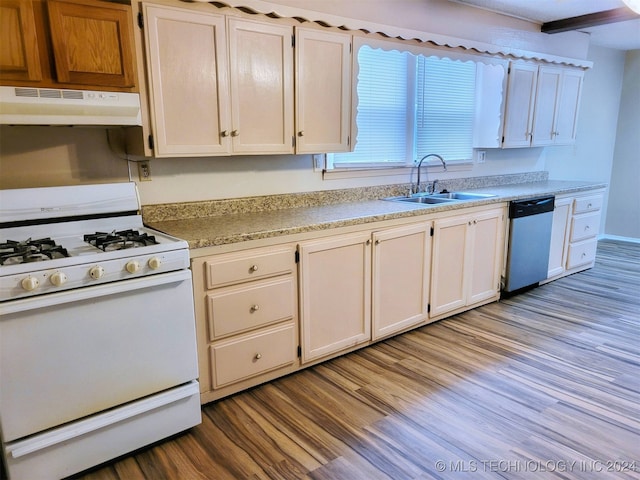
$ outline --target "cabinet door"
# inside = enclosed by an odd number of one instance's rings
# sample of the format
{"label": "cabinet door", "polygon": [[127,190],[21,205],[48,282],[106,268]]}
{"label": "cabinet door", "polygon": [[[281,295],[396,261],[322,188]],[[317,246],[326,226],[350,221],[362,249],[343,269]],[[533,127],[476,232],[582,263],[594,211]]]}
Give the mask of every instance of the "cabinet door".
{"label": "cabinet door", "polygon": [[293,66],[292,27],[288,26],[263,23],[237,18],[228,18],[229,52],[230,56],[230,81],[232,112],[232,140],[234,153],[294,153],[293,140]]}
{"label": "cabinet door", "polygon": [[349,151],[350,113],[351,99],[351,35],[296,28],[296,152],[301,153],[342,152]]}
{"label": "cabinet door", "polygon": [[373,281],[372,338],[376,340],[415,325],[426,319],[428,302],[431,242],[427,222],[419,224],[395,228],[379,232],[373,234]]}
{"label": "cabinet door", "polygon": [[38,81],[42,79],[35,19],[31,0],[1,0],[0,5],[0,80]]}
{"label": "cabinet door", "polygon": [[368,341],[371,336],[370,296],[371,288],[371,246],[370,233],[365,232],[306,242],[299,244],[300,260],[300,305],[302,348],[302,362],[305,363]]}
{"label": "cabinet door", "polygon": [[584,72],[583,70],[573,69],[565,69],[563,73],[559,98],[558,103],[558,108],[554,133],[555,133],[555,144],[571,144],[575,142],[577,122]]}
{"label": "cabinet door", "polygon": [[435,221],[434,226],[432,273],[431,282],[431,316],[436,316],[466,305],[465,295],[467,282],[467,278],[465,274],[465,263],[469,254],[467,243],[467,234],[469,227],[470,216],[458,216]]}
{"label": "cabinet door", "polygon": [[155,142],[155,155],[159,157],[178,156],[199,156],[229,153],[231,148],[229,136],[230,122],[230,107],[228,102],[227,57],[226,55],[225,16],[145,4],[145,28],[148,72],[150,80],[152,126]]}
{"label": "cabinet door", "polygon": [[504,132],[503,147],[529,147],[531,142],[531,130],[533,118],[535,96],[537,81],[537,65],[514,63],[510,64],[508,81]]}
{"label": "cabinet door", "polygon": [[540,66],[539,71],[537,85],[532,144],[534,146],[541,146],[552,145],[555,140],[555,125],[556,113],[558,105],[558,95],[560,88],[562,73],[562,69],[557,67],[552,67]]}
{"label": "cabinet door", "polygon": [[504,248],[504,209],[494,209],[476,214],[470,222],[469,239],[468,245],[471,250],[465,276],[470,279],[467,304],[470,305],[499,295],[501,270]]}
{"label": "cabinet door", "polygon": [[552,223],[551,238],[548,272],[548,279],[564,272],[567,254],[568,230],[567,228],[568,224],[571,207],[573,200],[572,198],[565,198],[561,199],[556,199],[555,204]]}
{"label": "cabinet door", "polygon": [[59,82],[87,85],[123,87],[134,87],[135,83],[133,31],[130,6],[106,2],[85,0],[50,0],[47,2],[57,77]]}

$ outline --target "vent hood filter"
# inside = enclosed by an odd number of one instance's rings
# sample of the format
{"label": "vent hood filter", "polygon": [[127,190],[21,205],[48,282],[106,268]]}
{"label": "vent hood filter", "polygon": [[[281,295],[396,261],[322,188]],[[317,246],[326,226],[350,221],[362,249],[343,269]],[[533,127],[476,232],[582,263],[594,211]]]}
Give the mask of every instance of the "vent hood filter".
{"label": "vent hood filter", "polygon": [[105,92],[95,91],[52,89],[23,87],[9,87],[1,86],[0,91],[0,124],[17,125],[73,125],[118,126],[141,125],[140,98],[138,93]]}

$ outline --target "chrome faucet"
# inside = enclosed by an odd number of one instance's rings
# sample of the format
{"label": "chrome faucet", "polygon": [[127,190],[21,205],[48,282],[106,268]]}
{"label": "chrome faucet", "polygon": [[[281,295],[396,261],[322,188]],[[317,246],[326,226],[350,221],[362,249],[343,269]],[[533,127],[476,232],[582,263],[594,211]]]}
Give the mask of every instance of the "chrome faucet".
{"label": "chrome faucet", "polygon": [[[413,193],[419,193],[420,185],[421,170],[422,164],[424,160],[430,157],[435,157],[440,160],[445,171],[447,170],[446,163],[444,159],[440,155],[436,154],[428,154],[421,158],[417,165],[417,181],[415,187],[411,189]],[[434,187],[435,189],[435,184]]]}

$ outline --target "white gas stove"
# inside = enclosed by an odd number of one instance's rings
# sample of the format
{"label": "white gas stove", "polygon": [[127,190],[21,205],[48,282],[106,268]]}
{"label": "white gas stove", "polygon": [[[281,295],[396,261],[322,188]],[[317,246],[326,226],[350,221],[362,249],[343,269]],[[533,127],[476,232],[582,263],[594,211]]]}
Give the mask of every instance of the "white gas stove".
{"label": "white gas stove", "polygon": [[184,241],[144,227],[142,219],[137,213],[139,206],[134,183],[85,186],[5,190],[0,191],[0,301],[38,295],[188,268],[189,264],[188,246]]}
{"label": "white gas stove", "polygon": [[96,185],[7,190],[0,190],[0,432],[4,461],[9,479],[55,479],[68,476],[192,427],[201,421],[195,335],[195,322],[188,247],[184,241],[143,226],[135,183]]}

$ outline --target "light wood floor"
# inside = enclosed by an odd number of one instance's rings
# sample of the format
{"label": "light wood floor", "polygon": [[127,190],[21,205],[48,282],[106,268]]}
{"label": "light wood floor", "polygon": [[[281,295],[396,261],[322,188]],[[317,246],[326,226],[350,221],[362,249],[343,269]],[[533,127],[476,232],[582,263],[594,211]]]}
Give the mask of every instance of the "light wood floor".
{"label": "light wood floor", "polygon": [[181,479],[367,479],[487,478],[640,479],[640,245],[602,240],[595,268],[416,330],[204,407],[202,424],[186,433],[77,478],[137,480]]}

